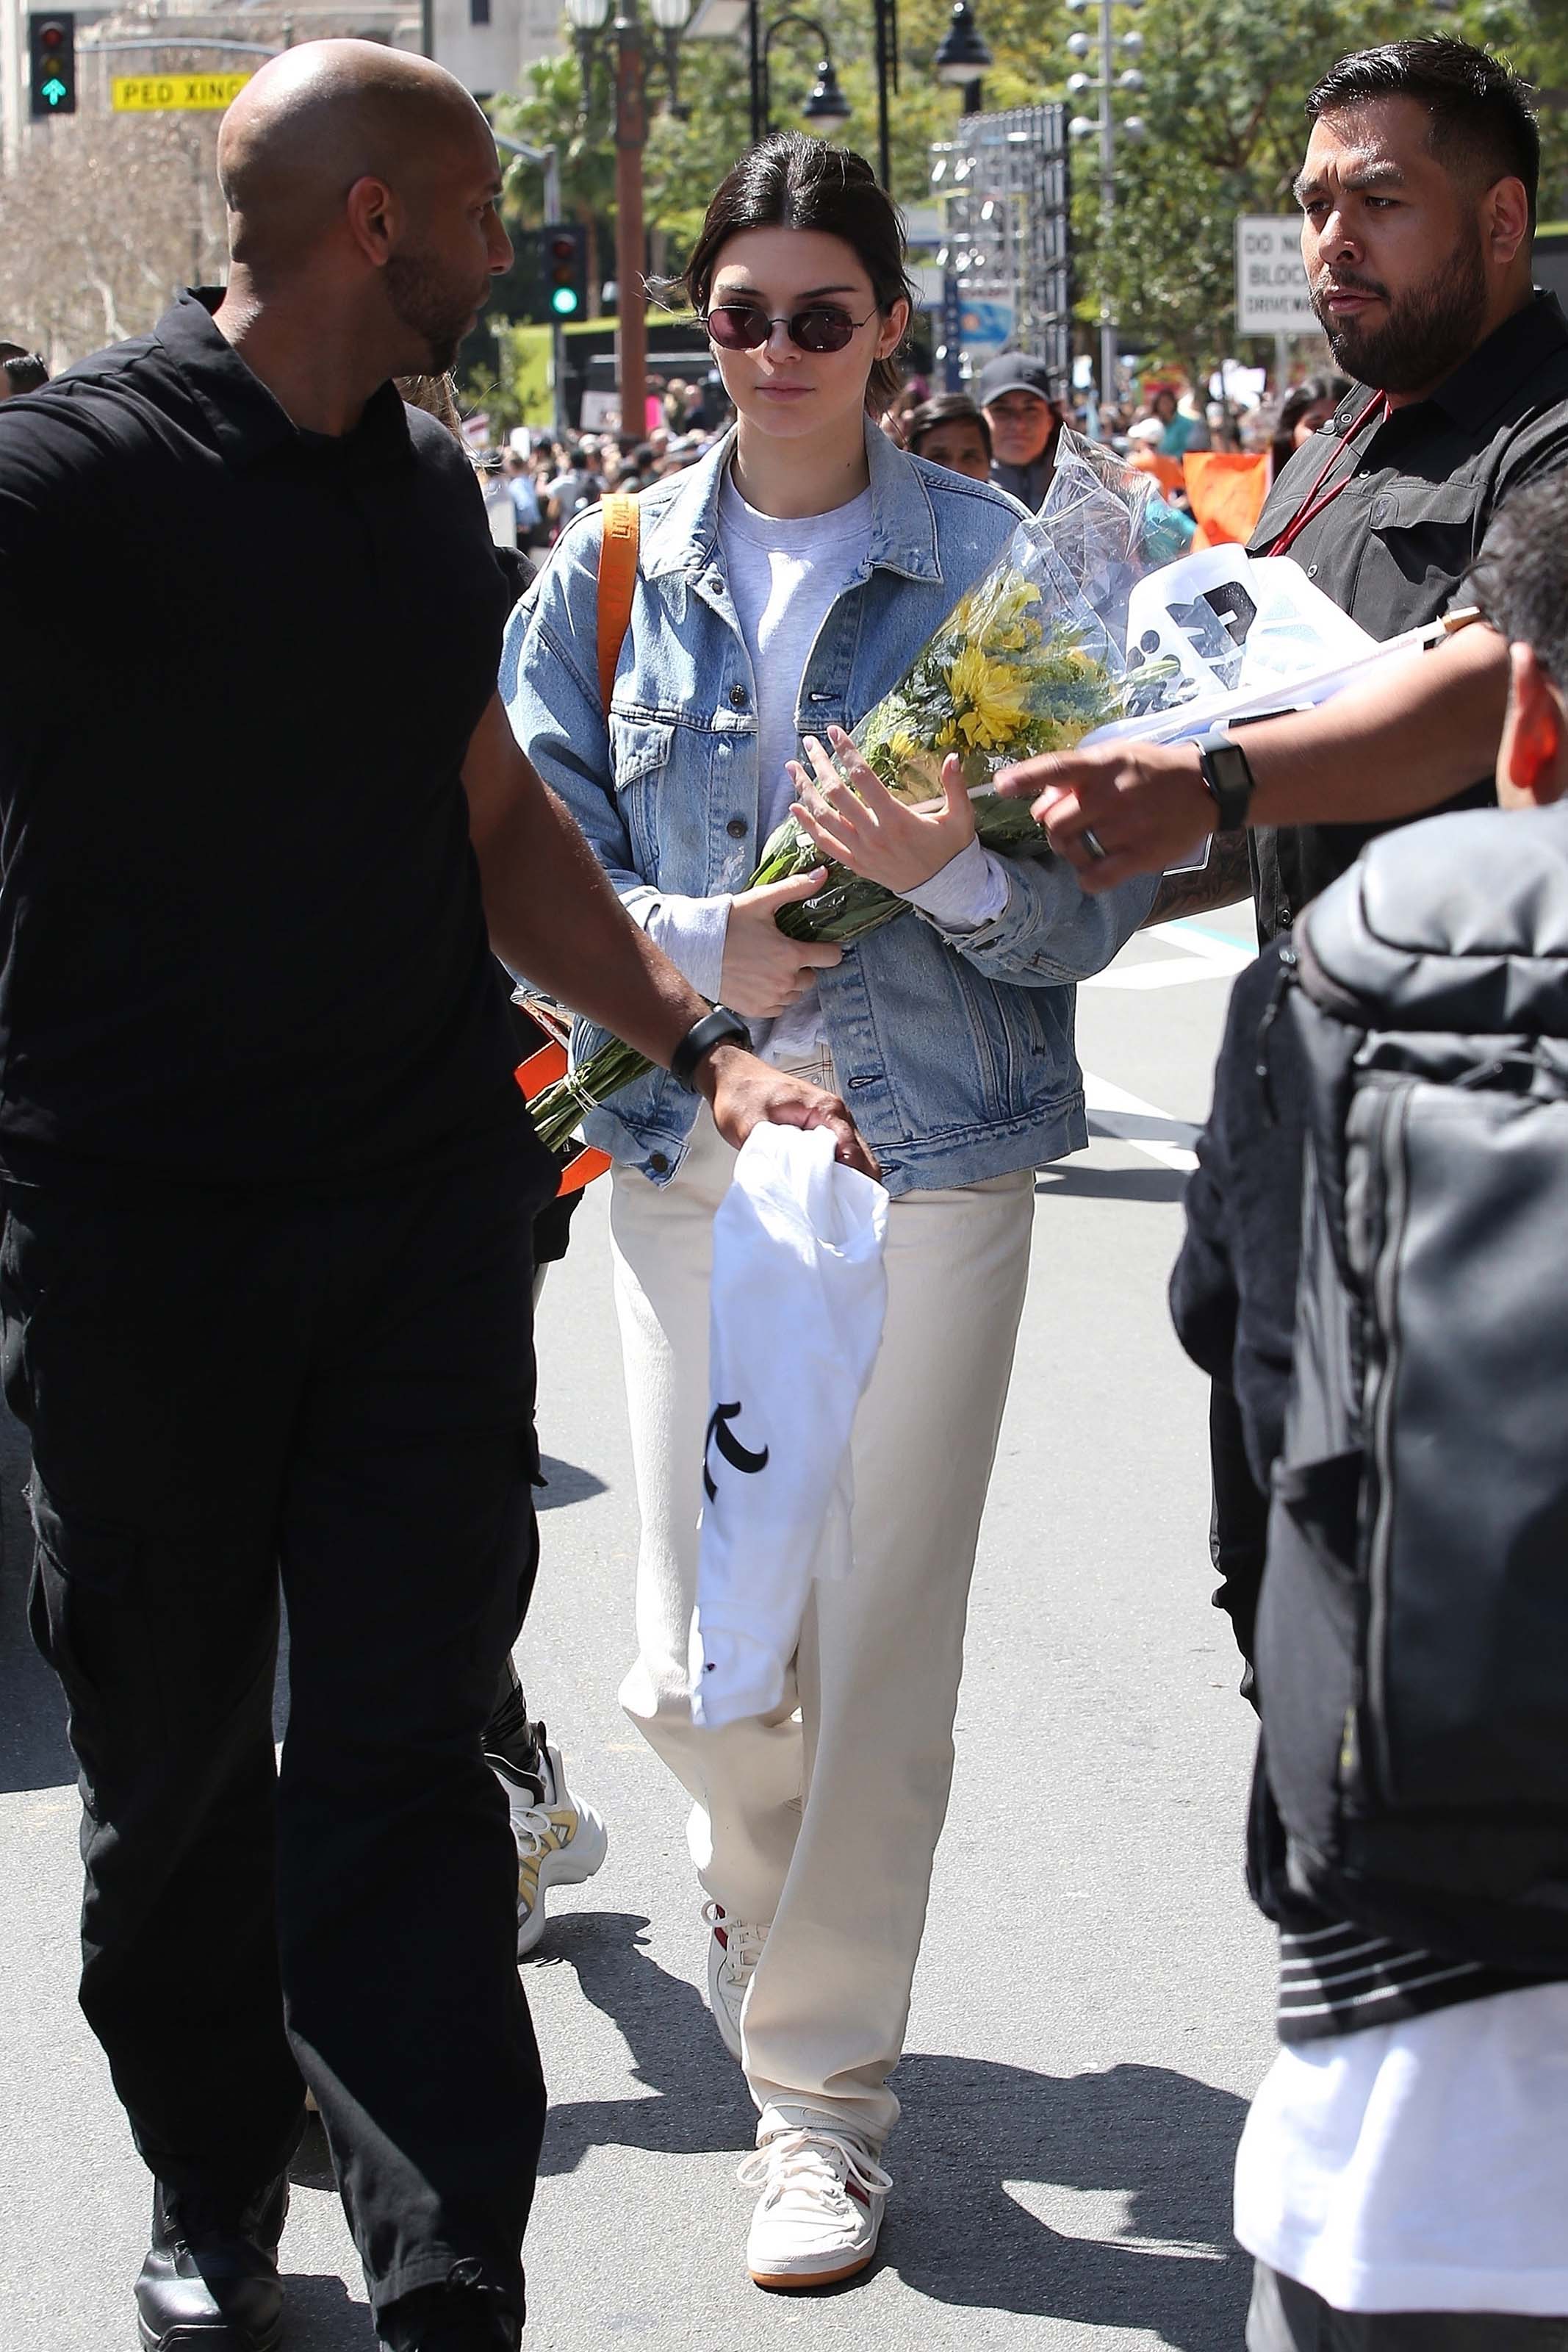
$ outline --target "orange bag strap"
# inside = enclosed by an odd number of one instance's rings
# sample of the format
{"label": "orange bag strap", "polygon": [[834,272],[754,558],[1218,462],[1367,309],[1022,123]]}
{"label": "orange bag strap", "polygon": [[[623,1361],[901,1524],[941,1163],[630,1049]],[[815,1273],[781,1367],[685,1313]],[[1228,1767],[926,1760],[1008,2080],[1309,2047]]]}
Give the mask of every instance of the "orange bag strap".
{"label": "orange bag strap", "polygon": [[598,667],[602,706],[608,716],[618,660],[629,624],[637,577],[640,534],[640,517],[638,498],[629,495],[606,495],[601,501],[602,526],[598,573],[598,616],[597,637]]}

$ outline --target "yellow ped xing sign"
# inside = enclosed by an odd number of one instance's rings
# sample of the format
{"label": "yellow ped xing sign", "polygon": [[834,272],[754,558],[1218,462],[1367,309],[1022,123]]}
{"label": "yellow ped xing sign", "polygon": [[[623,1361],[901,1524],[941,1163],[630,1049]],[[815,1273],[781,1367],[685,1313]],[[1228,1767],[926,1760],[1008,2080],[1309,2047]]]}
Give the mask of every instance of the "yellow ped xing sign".
{"label": "yellow ped xing sign", "polygon": [[183,73],[133,77],[114,77],[111,87],[113,110],[222,110],[229,105],[251,78],[248,73]]}

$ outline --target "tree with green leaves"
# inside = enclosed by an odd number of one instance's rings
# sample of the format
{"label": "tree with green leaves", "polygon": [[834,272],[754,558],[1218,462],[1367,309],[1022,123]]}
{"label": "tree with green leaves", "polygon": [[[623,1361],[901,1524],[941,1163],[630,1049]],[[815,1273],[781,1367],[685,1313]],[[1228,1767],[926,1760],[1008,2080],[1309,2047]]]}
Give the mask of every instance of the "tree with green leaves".
{"label": "tree with green leaves", "polygon": [[[1139,63],[1147,85],[1134,103],[1148,129],[1144,142],[1117,142],[1112,235],[1103,234],[1096,142],[1075,149],[1074,222],[1081,320],[1090,328],[1106,306],[1128,341],[1180,362],[1196,382],[1234,349],[1233,227],[1239,213],[1288,211],[1308,131],[1302,101],[1315,79],[1344,52],[1431,28],[1493,47],[1544,91],[1542,216],[1557,216],[1568,201],[1568,0],[1457,0],[1416,26],[1390,0],[1149,0],[1135,20],[1145,39]],[[674,272],[690,249],[710,195],[750,137],[744,41],[685,40],[680,49],[681,112],[664,109],[662,61],[650,41],[646,205],[656,266]],[[587,124],[577,61],[567,56],[530,68],[528,90],[497,106],[497,125],[531,142],[557,145],[568,209],[603,241],[614,218],[609,41],[597,43]],[[958,95],[936,84],[932,59],[950,16],[951,0],[904,0],[899,17],[899,89],[890,95],[893,194],[905,206],[928,201],[930,144],[959,130]],[[1064,97],[1070,33],[1094,26],[1094,11],[1073,14],[1058,0],[976,0],[977,16],[994,59],[983,89],[988,110]],[[873,12],[866,0],[825,0],[818,10],[852,116],[835,136],[874,158],[877,120]],[[776,124],[798,122],[819,61],[810,37],[788,26],[770,48],[771,102]],[[539,220],[538,174],[520,166],[511,175],[521,220]]]}

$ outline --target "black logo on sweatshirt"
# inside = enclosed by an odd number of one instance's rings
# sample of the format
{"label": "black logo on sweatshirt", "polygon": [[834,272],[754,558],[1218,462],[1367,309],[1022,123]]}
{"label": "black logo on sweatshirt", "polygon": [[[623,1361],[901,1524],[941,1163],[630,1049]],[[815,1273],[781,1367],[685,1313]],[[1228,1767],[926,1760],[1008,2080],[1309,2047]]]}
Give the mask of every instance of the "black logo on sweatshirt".
{"label": "black logo on sweatshirt", "polygon": [[716,1406],[710,1420],[705,1441],[704,1462],[704,1487],[709,1502],[716,1501],[716,1487],[708,1463],[709,1449],[716,1441],[724,1461],[745,1475],[758,1475],[769,1462],[769,1448],[764,1446],[760,1453],[753,1453],[741,1444],[729,1426],[741,1414],[742,1405],[738,1402]]}

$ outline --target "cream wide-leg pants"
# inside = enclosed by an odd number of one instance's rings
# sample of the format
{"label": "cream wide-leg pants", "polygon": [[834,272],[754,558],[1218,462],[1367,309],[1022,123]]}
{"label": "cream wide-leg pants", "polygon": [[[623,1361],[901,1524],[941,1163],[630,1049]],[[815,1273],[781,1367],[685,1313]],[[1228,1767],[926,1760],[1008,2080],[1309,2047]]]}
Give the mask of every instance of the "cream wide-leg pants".
{"label": "cream wide-leg pants", "polygon": [[1025,1293],[1033,1210],[1033,1172],[1026,1170],[971,1188],[917,1192],[893,1202],[887,1241],[888,1306],[882,1350],[854,1426],[854,1568],[846,1581],[815,1584],[796,1657],[794,1682],[774,1714],[710,1732],[694,1727],[687,1696],[688,1633],[695,1591],[703,1447],[707,1417],[712,1221],[735,1164],[705,1105],[687,1160],[662,1192],[622,1167],[614,1171],[611,1225],[642,1530],[636,1598],[637,1659],[621,1692],[625,1709],[695,1801],[687,1834],[702,1886],[733,1918],[770,1927],[742,2021],[745,2069],[760,2116],[759,2135],[808,2123],[851,2130],[880,2148],[899,2112],[887,2081],[901,2053],[934,1857],[949,1793],[967,1592]]}

